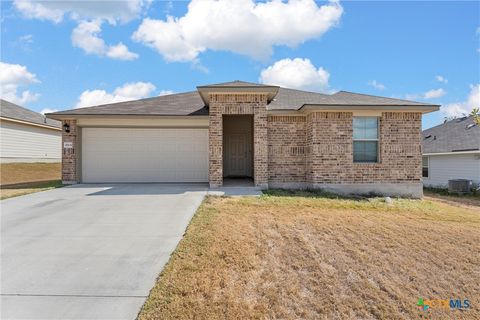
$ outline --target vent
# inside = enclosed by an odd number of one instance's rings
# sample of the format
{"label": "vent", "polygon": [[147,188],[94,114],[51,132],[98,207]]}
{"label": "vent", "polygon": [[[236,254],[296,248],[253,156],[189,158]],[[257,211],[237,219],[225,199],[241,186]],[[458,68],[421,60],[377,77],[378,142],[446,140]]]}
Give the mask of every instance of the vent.
{"label": "vent", "polygon": [[467,130],[477,125],[475,124],[470,124],[466,126],[466,128]]}
{"label": "vent", "polygon": [[464,179],[455,179],[453,180],[449,180],[448,183],[448,188],[449,192],[462,193],[468,193],[471,191],[472,185],[472,180]]}
{"label": "vent", "polygon": [[428,135],[424,137],[425,140],[431,138],[432,136],[433,135]]}

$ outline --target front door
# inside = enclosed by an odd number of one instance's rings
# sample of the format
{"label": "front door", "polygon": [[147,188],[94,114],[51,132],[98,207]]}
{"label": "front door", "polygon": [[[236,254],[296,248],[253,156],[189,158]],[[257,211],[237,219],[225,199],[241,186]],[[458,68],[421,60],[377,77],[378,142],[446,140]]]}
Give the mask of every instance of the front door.
{"label": "front door", "polygon": [[249,137],[248,133],[231,133],[226,135],[224,159],[224,176],[229,177],[242,177],[251,176],[251,167],[250,163],[251,155],[252,151],[248,149],[250,149]]}

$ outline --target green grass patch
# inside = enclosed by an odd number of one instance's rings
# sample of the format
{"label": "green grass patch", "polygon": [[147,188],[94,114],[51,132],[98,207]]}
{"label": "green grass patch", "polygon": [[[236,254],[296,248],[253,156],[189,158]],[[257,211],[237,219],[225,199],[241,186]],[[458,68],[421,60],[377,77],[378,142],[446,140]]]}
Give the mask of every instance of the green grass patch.
{"label": "green grass patch", "polygon": [[0,190],[0,200],[24,195],[53,189],[63,187],[61,180],[55,180],[53,181],[39,182],[19,184],[7,186],[2,186]]}
{"label": "green grass patch", "polygon": [[460,197],[478,199],[480,200],[480,192],[478,191],[476,186],[473,188],[471,193],[464,193],[450,192],[447,188],[429,187],[424,187],[424,191],[428,193],[430,193],[445,196]]}

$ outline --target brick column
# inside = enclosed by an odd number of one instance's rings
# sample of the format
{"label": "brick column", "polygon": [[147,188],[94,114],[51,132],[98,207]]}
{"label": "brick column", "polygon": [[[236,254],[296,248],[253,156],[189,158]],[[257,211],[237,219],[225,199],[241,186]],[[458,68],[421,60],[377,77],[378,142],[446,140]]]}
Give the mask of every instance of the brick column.
{"label": "brick column", "polygon": [[209,183],[211,188],[220,187],[223,183],[223,129],[222,106],[214,102],[210,104],[209,117]]}
{"label": "brick column", "polygon": [[[77,131],[76,120],[64,120],[62,123],[62,128],[63,132],[62,137],[62,184],[74,184],[78,183],[77,170]],[[64,123],[70,125],[69,132],[65,132],[63,128]],[[70,142],[73,148],[65,148],[65,143],[69,144]]]}
{"label": "brick column", "polygon": [[254,138],[254,182],[255,186],[263,188],[268,188],[268,140],[267,117],[267,113],[265,105],[260,104],[254,107],[254,126],[253,130]]}

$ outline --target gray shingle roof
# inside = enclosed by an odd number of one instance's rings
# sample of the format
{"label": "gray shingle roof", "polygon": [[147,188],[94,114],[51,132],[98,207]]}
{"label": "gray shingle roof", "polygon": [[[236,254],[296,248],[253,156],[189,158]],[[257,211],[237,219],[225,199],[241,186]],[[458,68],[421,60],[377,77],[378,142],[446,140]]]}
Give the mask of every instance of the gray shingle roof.
{"label": "gray shingle roof", "polygon": [[55,120],[47,118],[41,114],[17,105],[5,100],[0,99],[0,116],[6,118],[24,121],[33,123],[38,124],[60,128],[62,122]]}
{"label": "gray shingle roof", "polygon": [[[198,91],[189,92],[169,95],[137,100],[69,110],[54,113],[48,115],[166,115],[208,115],[208,109],[202,100]],[[277,94],[267,107],[268,110],[299,110],[303,105],[335,106],[437,106],[429,104],[397,99],[360,94],[341,91],[331,95],[285,88],[280,87]],[[263,86],[275,89],[279,87],[239,81],[228,82],[206,86],[200,86],[197,88],[251,87],[258,88]]]}
{"label": "gray shingle roof", "polygon": [[280,88],[276,96],[269,106],[269,110],[298,110],[304,105],[317,105],[340,106],[431,106],[431,104],[416,102],[405,100],[381,97],[363,94],[353,93],[345,91],[340,91],[332,95],[284,88]]}
{"label": "gray shingle roof", "polygon": [[474,124],[473,117],[471,116],[452,120],[429,129],[423,130],[423,153],[441,153],[480,150],[480,126]]}
{"label": "gray shingle roof", "polygon": [[197,91],[167,95],[137,100],[115,103],[63,111],[53,113],[53,115],[71,114],[74,115],[155,115],[174,116],[178,115],[182,116],[193,115],[208,115],[208,110],[205,106],[200,96]]}

